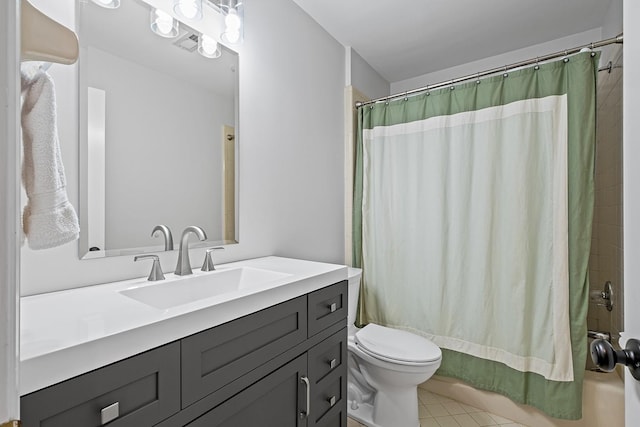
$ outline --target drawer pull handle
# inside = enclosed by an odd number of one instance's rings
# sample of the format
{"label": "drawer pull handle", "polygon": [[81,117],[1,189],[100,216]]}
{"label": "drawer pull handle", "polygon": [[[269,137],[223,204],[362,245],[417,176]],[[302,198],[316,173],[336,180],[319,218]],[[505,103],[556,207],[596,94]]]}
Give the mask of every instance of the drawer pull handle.
{"label": "drawer pull handle", "polygon": [[334,369],[337,365],[337,359],[334,358],[329,361],[328,362],[328,363],[330,367],[330,369]]}
{"label": "drawer pull handle", "polygon": [[335,312],[337,309],[337,304],[335,303],[331,303],[333,304],[330,304],[329,308],[331,313]]}
{"label": "drawer pull handle", "polygon": [[302,376],[300,379],[302,383],[304,383],[306,387],[306,391],[305,402],[306,406],[304,411],[301,411],[299,415],[301,419],[308,418],[310,414],[310,384],[309,380],[306,376]]}
{"label": "drawer pull handle", "polygon": [[335,405],[336,401],[336,397],[334,396],[331,397],[327,399],[327,400],[331,408],[332,407]]}
{"label": "drawer pull handle", "polygon": [[115,419],[119,417],[119,402],[116,402],[106,407],[101,410],[101,423],[102,425],[106,424]]}

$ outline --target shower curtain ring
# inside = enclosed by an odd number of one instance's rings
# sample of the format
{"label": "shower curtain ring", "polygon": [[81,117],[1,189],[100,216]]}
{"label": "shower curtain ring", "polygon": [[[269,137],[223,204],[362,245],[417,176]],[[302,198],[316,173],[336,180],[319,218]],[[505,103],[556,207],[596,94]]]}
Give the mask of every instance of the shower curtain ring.
{"label": "shower curtain ring", "polygon": [[536,65],[534,66],[534,70],[539,70],[540,66],[539,68],[539,57],[536,57]]}
{"label": "shower curtain ring", "polygon": [[480,74],[478,71],[476,79],[476,84],[480,84],[481,83],[480,78]]}
{"label": "shower curtain ring", "polygon": [[407,93],[405,90],[404,97],[404,101],[407,101],[408,100]]}
{"label": "shower curtain ring", "polygon": [[450,90],[454,90],[455,88],[454,83],[454,79],[452,79],[450,85]]}
{"label": "shower curtain ring", "polygon": [[508,77],[507,68],[508,68],[505,64],[504,69],[503,77],[506,77],[504,78]]}

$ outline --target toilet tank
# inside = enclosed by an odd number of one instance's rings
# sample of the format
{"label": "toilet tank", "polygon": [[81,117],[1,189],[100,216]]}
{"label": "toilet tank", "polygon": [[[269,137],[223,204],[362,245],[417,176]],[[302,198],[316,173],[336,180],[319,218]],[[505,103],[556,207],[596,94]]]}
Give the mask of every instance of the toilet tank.
{"label": "toilet tank", "polygon": [[358,299],[359,295],[362,270],[358,268],[349,267],[348,272],[348,315],[347,324],[350,326],[354,324],[356,320]]}

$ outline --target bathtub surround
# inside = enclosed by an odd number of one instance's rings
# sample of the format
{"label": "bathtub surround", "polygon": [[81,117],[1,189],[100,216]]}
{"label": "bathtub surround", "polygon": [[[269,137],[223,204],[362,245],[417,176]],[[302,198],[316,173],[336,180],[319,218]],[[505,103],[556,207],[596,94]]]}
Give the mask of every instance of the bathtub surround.
{"label": "bathtub surround", "polygon": [[597,137],[595,167],[595,196],[592,246],[589,267],[591,292],[602,292],[605,282],[610,280],[613,291],[613,309],[609,312],[602,304],[603,300],[591,297],[587,321],[589,329],[611,333],[612,342],[616,343],[624,324],[623,303],[624,299],[623,268],[623,244],[622,237],[624,229],[622,214],[623,207],[622,192],[622,111],[623,69],[622,47],[618,46],[611,60],[614,66],[611,70],[598,73]]}
{"label": "bathtub surround", "polygon": [[[596,54],[584,53],[559,61],[405,99],[360,108],[354,219],[354,260],[364,266],[364,323],[373,322],[420,333],[444,348],[441,374],[461,378],[477,387],[500,392],[517,401],[531,404],[558,418],[580,419],[586,340],[587,272],[593,193],[592,169],[595,132],[595,75],[598,62]],[[568,172],[562,172],[563,154],[545,147],[545,141],[563,142],[558,113],[568,124]],[[541,104],[566,97],[568,113]],[[569,244],[560,239],[568,227]],[[568,182],[568,197],[559,191]]]}

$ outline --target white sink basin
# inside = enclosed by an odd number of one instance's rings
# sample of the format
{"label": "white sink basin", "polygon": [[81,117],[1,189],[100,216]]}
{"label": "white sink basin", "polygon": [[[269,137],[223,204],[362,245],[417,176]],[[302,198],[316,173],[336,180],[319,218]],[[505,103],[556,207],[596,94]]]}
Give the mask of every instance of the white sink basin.
{"label": "white sink basin", "polygon": [[166,309],[249,288],[257,288],[285,278],[292,275],[273,271],[248,267],[241,267],[224,270],[219,270],[202,274],[179,277],[173,280],[161,281],[142,286],[119,291],[123,295],[153,307],[161,309]]}

